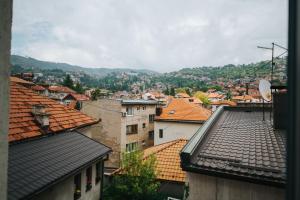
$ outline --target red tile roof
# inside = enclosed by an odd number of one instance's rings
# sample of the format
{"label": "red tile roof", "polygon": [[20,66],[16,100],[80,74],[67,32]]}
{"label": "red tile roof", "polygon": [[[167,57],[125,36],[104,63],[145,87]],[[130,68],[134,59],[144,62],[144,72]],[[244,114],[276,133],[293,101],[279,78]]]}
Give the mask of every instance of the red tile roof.
{"label": "red tile roof", "polygon": [[46,112],[50,114],[49,119],[50,124],[49,129],[50,132],[56,132],[78,127],[93,124],[98,122],[94,119],[74,109],[71,109],[64,105],[60,104],[55,101],[43,96],[38,95],[31,90],[14,82],[11,82],[10,97],[10,105],[9,128],[9,132],[8,136],[10,142],[24,139],[41,135],[43,131],[42,130],[35,121],[31,113],[33,105],[37,104],[41,104],[46,106]]}
{"label": "red tile roof", "polygon": [[[158,145],[148,148],[143,151],[144,156],[144,160],[148,159],[150,155],[154,155],[156,160],[155,161],[155,170],[157,178],[157,179],[170,181],[185,182],[186,176],[186,172],[182,170],[180,163],[180,152],[187,142],[187,140],[182,139],[178,139],[173,141],[172,141]],[[116,170],[111,174],[121,174],[123,173],[122,168],[120,168]]]}
{"label": "red tile roof", "polygon": [[27,81],[23,79],[16,77],[12,77],[11,75],[10,80],[11,82],[20,83],[21,84],[28,85],[32,85],[35,83]]}
{"label": "red tile roof", "polygon": [[89,97],[83,94],[82,94],[73,93],[69,94],[65,97],[63,98],[65,99],[69,97],[73,97],[76,101],[86,101],[90,100]]}
{"label": "red tile roof", "polygon": [[178,93],[177,92],[176,97],[183,98],[190,98],[190,95],[189,95],[185,93]]}
{"label": "red tile roof", "polygon": [[75,91],[67,87],[63,86],[51,86],[47,89],[49,89],[49,91],[54,92],[69,93],[76,93]]}
{"label": "red tile roof", "polygon": [[163,108],[162,113],[161,115],[156,117],[157,122],[158,121],[165,121],[163,120],[172,121],[205,121],[210,117],[211,113],[209,110],[193,103],[188,102],[184,99],[180,98],[173,98],[166,108]]}
{"label": "red tile roof", "polygon": [[47,89],[42,86],[38,85],[35,85],[31,87],[32,90],[39,91],[44,91]]}
{"label": "red tile roof", "polygon": [[236,106],[237,104],[238,103],[229,100],[221,100],[219,101],[211,102],[211,105],[221,105]]}
{"label": "red tile roof", "polygon": [[172,181],[185,182],[186,174],[182,169],[180,165],[180,152],[187,142],[188,141],[183,139],[179,139],[170,142],[154,146],[144,150],[144,155],[146,160],[150,154],[151,156],[151,154],[155,155],[156,161],[155,170],[157,175],[157,179],[164,180]]}

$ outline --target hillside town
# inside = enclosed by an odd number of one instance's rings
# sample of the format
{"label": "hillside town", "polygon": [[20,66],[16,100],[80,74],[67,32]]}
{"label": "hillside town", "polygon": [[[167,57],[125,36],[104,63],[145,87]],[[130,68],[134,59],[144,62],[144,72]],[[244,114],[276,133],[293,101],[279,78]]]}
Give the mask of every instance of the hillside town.
{"label": "hillside town", "polygon": [[188,1],[147,1],[133,0],[127,1],[95,0],[87,1],[55,0],[49,1],[27,0],[0,0],[0,200],[300,200],[300,172],[300,41],[300,0],[248,1],[221,0],[217,2],[192,0]]}
{"label": "hillside town", "polygon": [[[37,198],[46,199],[48,195],[57,200],[62,193],[69,199],[95,199],[104,198],[106,189],[114,184],[114,177],[122,176],[124,168],[124,153],[129,155],[141,151],[143,159],[150,160],[155,157],[154,173],[159,184],[157,189],[162,198],[197,200],[199,195],[204,195],[206,199],[211,199],[212,192],[223,196],[226,189],[235,196],[255,194],[270,199],[283,199],[285,178],[284,174],[285,168],[284,126],[271,113],[270,108],[281,105],[265,101],[259,90],[259,81],[247,82],[229,82],[210,88],[206,91],[192,91],[188,88],[174,88],[174,95],[166,94],[160,90],[150,89],[140,93],[133,93],[124,91],[100,93],[95,94],[96,89],[75,91],[76,84],[69,75],[64,78],[62,85],[54,84],[37,83],[31,74],[26,73],[10,77],[11,86],[9,140],[11,145],[10,150],[8,191],[9,199]],[[285,99],[286,90],[282,87],[272,95],[279,100]],[[216,181],[223,181],[223,186],[216,191],[210,191],[215,188]],[[25,190],[21,189],[33,181],[40,183]],[[20,167],[17,163],[22,151],[23,163]],[[35,171],[42,171],[33,177],[29,175]],[[22,176],[29,177],[19,183],[18,181]],[[47,174],[52,170],[57,171],[56,174]],[[30,157],[35,151],[39,152],[36,156]],[[271,129],[273,123],[279,129]],[[255,129],[259,134],[252,135]],[[71,82],[71,88],[65,86]],[[267,116],[264,122],[263,115]],[[41,170],[46,167],[47,171]]]}

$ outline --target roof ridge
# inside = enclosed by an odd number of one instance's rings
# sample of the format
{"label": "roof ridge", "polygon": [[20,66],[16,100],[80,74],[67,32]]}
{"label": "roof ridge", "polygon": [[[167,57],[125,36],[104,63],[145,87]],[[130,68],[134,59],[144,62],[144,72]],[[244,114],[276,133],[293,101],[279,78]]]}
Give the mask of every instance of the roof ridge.
{"label": "roof ridge", "polygon": [[[164,146],[166,147],[162,147],[162,148],[155,151],[151,153],[148,154],[150,155],[145,156],[144,159],[146,159],[150,156],[154,154],[156,154],[176,144],[181,141],[189,141],[186,139],[180,138],[169,142],[166,142],[171,144]],[[167,143],[163,143],[158,145],[157,146],[162,145]],[[153,146],[149,148],[155,147],[155,146]]]}

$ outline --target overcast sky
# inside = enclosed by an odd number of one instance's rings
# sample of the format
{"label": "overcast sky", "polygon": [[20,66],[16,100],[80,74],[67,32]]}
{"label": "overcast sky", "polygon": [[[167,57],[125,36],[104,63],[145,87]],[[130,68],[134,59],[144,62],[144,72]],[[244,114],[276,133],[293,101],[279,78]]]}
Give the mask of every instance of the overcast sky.
{"label": "overcast sky", "polygon": [[200,0],[46,0],[14,0],[13,34],[12,53],[49,61],[62,62],[89,67],[107,67],[112,68],[119,67],[146,68],[162,72],[175,70],[185,67],[212,66],[231,64],[247,63],[269,59],[271,55],[267,50],[257,49],[256,45],[270,46],[273,41],[283,46],[287,46],[287,0]]}

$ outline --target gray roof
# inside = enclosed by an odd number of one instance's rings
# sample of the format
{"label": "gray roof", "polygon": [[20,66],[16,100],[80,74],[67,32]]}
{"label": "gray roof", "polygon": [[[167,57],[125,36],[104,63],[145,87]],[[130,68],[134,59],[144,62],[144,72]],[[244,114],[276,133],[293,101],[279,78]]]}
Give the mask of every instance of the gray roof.
{"label": "gray roof", "polygon": [[101,159],[108,154],[111,150],[107,147],[77,132],[66,132],[64,133],[56,134],[25,142],[12,145],[9,148],[8,184],[8,199],[29,199],[34,195],[56,183],[76,173],[84,167]]}
{"label": "gray roof", "polygon": [[154,105],[158,104],[158,101],[154,100],[149,100],[137,99],[135,100],[122,100],[121,103],[123,105]]}
{"label": "gray roof", "polygon": [[229,107],[220,107],[213,115],[209,121],[198,131],[184,148],[181,153],[182,165],[183,169],[187,171],[196,171],[203,174],[225,177],[266,184],[271,184],[281,186],[285,184],[286,174],[286,167],[285,163],[286,157],[286,140],[285,131],[281,130],[274,130],[269,119],[269,112],[265,112],[266,120],[262,121],[262,109],[249,108]]}

